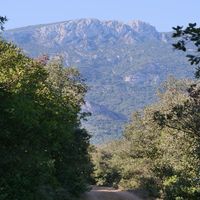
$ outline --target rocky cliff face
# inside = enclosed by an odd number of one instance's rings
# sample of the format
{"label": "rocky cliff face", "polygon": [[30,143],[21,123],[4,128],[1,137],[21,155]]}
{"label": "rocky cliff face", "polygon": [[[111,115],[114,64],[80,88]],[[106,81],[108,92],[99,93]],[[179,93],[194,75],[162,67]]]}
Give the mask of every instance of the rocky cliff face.
{"label": "rocky cliff face", "polygon": [[[159,38],[159,34],[153,26],[144,22],[136,20],[128,23],[124,23],[117,21],[102,21],[95,19],[82,19],[78,20],[71,20],[52,24],[33,26],[26,27],[13,30],[7,31],[5,35],[9,38],[14,35],[14,40],[21,43],[21,42],[25,43],[30,40],[34,40],[38,43],[43,42],[51,43],[52,45],[57,43],[62,45],[64,44],[71,43],[75,44],[81,43],[85,40],[95,39],[95,41],[100,43],[111,40],[115,41],[122,41],[126,43],[130,42],[134,42],[136,40],[140,40],[142,33],[146,37],[152,37]],[[23,32],[23,35],[19,34]]]}
{"label": "rocky cliff face", "polygon": [[154,27],[147,23],[137,20],[126,23],[115,21],[102,21],[95,19],[81,19],[79,20],[71,20],[57,23],[27,27],[6,31],[3,36],[7,40],[12,41],[21,47],[28,54],[34,57],[43,54],[48,54],[51,56],[62,55],[65,61],[66,66],[76,66],[81,72],[89,85],[90,89],[86,98],[87,103],[83,109],[90,111],[93,115],[84,124],[92,134],[94,142],[101,142],[110,139],[120,137],[123,127],[133,110],[139,109],[156,100],[155,93],[156,89],[169,75],[173,75],[177,77],[187,77],[192,75],[191,70],[186,65],[184,57],[177,52],[173,52],[171,46],[172,40],[169,33],[159,33]]}

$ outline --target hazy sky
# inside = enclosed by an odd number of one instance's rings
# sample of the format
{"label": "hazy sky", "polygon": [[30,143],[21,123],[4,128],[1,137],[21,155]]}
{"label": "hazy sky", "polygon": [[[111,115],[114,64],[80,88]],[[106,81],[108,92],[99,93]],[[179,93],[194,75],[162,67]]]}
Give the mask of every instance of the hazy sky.
{"label": "hazy sky", "polygon": [[7,22],[6,29],[20,27],[29,25],[40,24],[62,21],[71,19],[84,18],[114,19],[126,22],[134,19],[138,19],[149,23],[155,26],[160,31],[171,31],[171,26],[181,25],[185,25],[190,22],[196,22],[200,25],[200,14],[199,10],[200,6],[200,0],[4,0],[0,1],[0,15],[5,15],[9,18],[9,22]]}

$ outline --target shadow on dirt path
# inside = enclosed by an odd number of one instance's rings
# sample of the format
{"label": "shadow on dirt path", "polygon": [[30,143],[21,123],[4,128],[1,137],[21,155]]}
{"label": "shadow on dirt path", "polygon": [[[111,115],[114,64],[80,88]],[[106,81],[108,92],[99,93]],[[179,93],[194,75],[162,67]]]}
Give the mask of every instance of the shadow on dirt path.
{"label": "shadow on dirt path", "polygon": [[124,191],[116,190],[112,188],[104,187],[96,187],[96,186],[89,192],[85,193],[81,199],[82,200],[142,200],[142,199],[133,194],[129,192]]}

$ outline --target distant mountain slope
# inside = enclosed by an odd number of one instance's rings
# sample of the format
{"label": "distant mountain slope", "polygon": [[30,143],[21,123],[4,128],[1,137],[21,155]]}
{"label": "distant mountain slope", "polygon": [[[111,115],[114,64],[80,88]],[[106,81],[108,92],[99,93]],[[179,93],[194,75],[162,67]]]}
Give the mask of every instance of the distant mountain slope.
{"label": "distant mountain slope", "polygon": [[3,36],[7,40],[12,41],[21,47],[28,54],[34,57],[43,54],[48,54],[51,56],[58,55],[62,55],[67,66],[77,66],[87,81],[90,88],[86,99],[88,103],[82,108],[94,114],[84,124],[93,136],[93,142],[99,143],[114,138],[120,137],[123,126],[133,111],[139,109],[156,100],[155,94],[156,88],[171,74],[177,77],[186,77],[191,76],[191,69],[186,64],[184,57],[178,52],[173,51],[171,45],[172,41],[170,33],[159,33],[154,27],[147,23],[139,21],[132,21],[128,23],[124,23],[117,21],[102,21],[95,19],[81,19],[43,25],[32,26],[6,31]]}

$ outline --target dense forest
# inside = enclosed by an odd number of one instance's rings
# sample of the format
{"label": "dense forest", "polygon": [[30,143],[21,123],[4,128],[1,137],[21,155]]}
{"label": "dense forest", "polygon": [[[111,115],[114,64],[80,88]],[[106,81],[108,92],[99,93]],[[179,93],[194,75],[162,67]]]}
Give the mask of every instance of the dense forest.
{"label": "dense forest", "polygon": [[[122,138],[97,147],[90,144],[90,136],[87,131],[81,127],[81,120],[86,119],[88,113],[82,112],[81,106],[85,103],[84,98],[88,88],[80,74],[75,68],[64,68],[63,60],[59,57],[49,58],[45,56],[33,59],[27,56],[16,46],[1,39],[0,44],[0,151],[1,158],[0,165],[0,200],[70,200],[77,199],[83,193],[88,190],[91,183],[102,186],[110,186],[126,190],[140,190],[148,197],[170,200],[200,199],[200,123],[200,86],[199,82],[200,72],[198,65],[200,61],[200,29],[194,24],[189,24],[187,28],[175,27],[173,37],[177,38],[177,42],[172,46],[176,49],[188,52],[188,48],[194,48],[194,54],[187,56],[190,64],[196,66],[195,80],[184,79],[179,80],[171,76],[158,90],[158,101],[142,110],[133,113],[131,122],[128,123],[123,134]],[[0,27],[2,31],[6,17],[0,17]]]}

